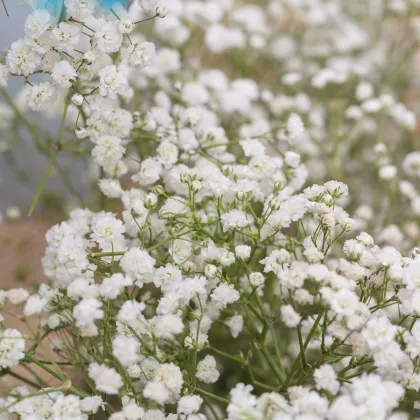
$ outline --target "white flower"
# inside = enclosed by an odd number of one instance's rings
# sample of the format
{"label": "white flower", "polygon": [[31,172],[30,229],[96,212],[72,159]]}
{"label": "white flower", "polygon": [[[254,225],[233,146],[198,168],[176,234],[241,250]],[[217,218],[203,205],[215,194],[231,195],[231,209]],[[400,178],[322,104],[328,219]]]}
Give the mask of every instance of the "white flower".
{"label": "white flower", "polygon": [[168,339],[169,340],[174,339],[175,335],[179,334],[184,330],[184,325],[182,319],[178,316],[171,314],[162,315],[157,317],[152,320],[155,330],[155,335],[160,338]]}
{"label": "white flower", "polygon": [[113,354],[117,359],[122,366],[129,366],[134,364],[140,361],[141,357],[139,353],[140,347],[140,343],[136,338],[132,337],[128,337],[121,335],[117,335],[112,341],[112,350]]}
{"label": "white flower", "polygon": [[118,24],[113,22],[108,22],[103,24],[95,34],[95,39],[97,43],[99,50],[104,53],[113,53],[117,52],[120,48],[122,44],[123,40],[123,36],[118,29]]}
{"label": "white flower", "polygon": [[96,363],[90,364],[88,369],[89,377],[93,379],[95,386],[98,391],[103,392],[110,395],[118,394],[119,390],[123,385],[123,382],[121,377],[114,368],[109,368],[104,365],[100,365]]}
{"label": "white flower", "polygon": [[289,117],[287,123],[287,130],[289,135],[289,139],[290,141],[294,141],[298,138],[304,133],[305,129],[304,125],[299,115],[292,113]]}
{"label": "white flower", "polygon": [[98,181],[98,185],[102,193],[106,196],[110,198],[116,198],[120,197],[122,193],[122,189],[120,184],[118,180],[114,179],[102,179]]}
{"label": "white flower", "polygon": [[242,330],[244,325],[244,320],[242,316],[240,315],[234,315],[234,316],[225,320],[226,325],[230,328],[231,332],[233,338],[237,338]]}
{"label": "white flower", "polygon": [[252,139],[245,139],[240,142],[240,144],[243,149],[245,156],[249,157],[258,156],[264,156],[265,154],[265,149],[266,149],[264,145],[260,140]]}
{"label": "white flower", "polygon": [[206,30],[205,37],[205,43],[211,52],[216,53],[220,53],[226,50],[235,48],[239,48],[243,47],[246,41],[246,37],[242,30],[238,28],[229,28],[224,26],[220,24],[213,24]]}
{"label": "white flower", "polygon": [[178,401],[178,403],[177,412],[181,414],[187,414],[185,415],[192,414],[198,412],[203,401],[203,400],[200,396],[194,395],[187,395],[183,397]]}
{"label": "white flower", "polygon": [[144,42],[140,44],[136,43],[131,45],[124,49],[123,52],[124,57],[129,61],[130,65],[134,67],[143,68],[149,65],[155,57],[156,51],[154,43],[148,42]]}
{"label": "white flower", "polygon": [[6,329],[0,333],[0,367],[4,368],[4,369],[13,367],[19,363],[19,361],[25,357],[25,341],[19,331],[15,329]]}
{"label": "white flower", "polygon": [[117,94],[121,94],[127,89],[128,85],[127,79],[123,72],[117,70],[116,65],[108,65],[102,69],[99,73],[100,80],[99,91],[102,96],[106,97],[110,97],[111,99],[115,99]]}
{"label": "white flower", "polygon": [[290,328],[294,328],[299,324],[301,320],[301,316],[295,311],[291,305],[284,305],[280,307],[281,314],[281,318],[285,325]]}
{"label": "white flower", "polygon": [[119,20],[117,27],[120,33],[123,34],[127,34],[131,33],[134,27],[134,25],[132,21],[126,19],[124,20]]}
{"label": "white flower", "polygon": [[66,10],[69,15],[75,19],[79,20],[83,20],[89,17],[93,14],[95,7],[97,4],[96,0],[64,0]]}
{"label": "white flower", "polygon": [[22,303],[27,300],[29,296],[29,292],[26,290],[22,288],[15,288],[17,289],[12,289],[8,290],[7,295],[7,297],[11,304],[16,305]]}
{"label": "white flower", "polygon": [[132,176],[133,181],[138,182],[143,185],[149,185],[154,183],[158,181],[161,175],[163,168],[161,163],[157,159],[153,158],[146,158],[141,164],[140,171],[136,174]]}
{"label": "white flower", "polygon": [[216,307],[220,309],[224,309],[228,304],[232,304],[238,300],[240,296],[239,292],[235,289],[233,284],[229,285],[225,283],[221,283],[216,289],[214,289],[211,295],[211,299],[213,303]]}
{"label": "white flower", "polygon": [[125,287],[133,286],[133,282],[131,278],[127,277],[120,273],[116,273],[109,277],[105,277],[102,283],[99,287],[99,294],[106,300],[111,299],[115,299],[123,292]]}
{"label": "white flower", "polygon": [[157,381],[149,381],[146,385],[143,391],[144,397],[152,400],[161,405],[167,403],[170,398],[170,393],[166,386],[162,383]]}
{"label": "white flower", "polygon": [[124,240],[123,235],[125,232],[125,228],[123,224],[119,219],[115,218],[113,214],[105,213],[100,213],[93,218],[91,227],[92,231],[91,239],[96,242],[97,242],[100,247],[103,248],[112,243],[122,243]]}
{"label": "white flower", "polygon": [[397,330],[397,326],[391,324],[390,320],[386,316],[372,318],[368,321],[365,327],[362,331],[362,335],[369,347],[372,349],[384,348],[392,342],[395,336]]}
{"label": "white flower", "polygon": [[51,17],[48,11],[44,9],[38,9],[29,14],[25,22],[25,34],[33,39],[38,38],[43,34],[50,28],[51,24]]}
{"label": "white flower", "polygon": [[322,389],[327,391],[333,395],[337,393],[340,387],[340,383],[338,382],[336,374],[332,366],[328,364],[324,364],[319,368],[314,371],[314,377],[316,389]]}
{"label": "white flower", "polygon": [[344,196],[344,197],[348,195],[348,189],[347,185],[342,182],[336,181],[329,181],[324,184],[325,189],[334,197],[337,198]]}
{"label": "white flower", "polygon": [[64,88],[70,88],[75,81],[77,77],[76,71],[73,67],[68,61],[63,60],[54,64],[53,69],[52,67],[51,75],[54,81],[60,86]]}
{"label": "white flower", "polygon": [[246,262],[250,257],[251,251],[251,247],[246,245],[237,245],[235,248],[235,253],[237,257],[238,258],[243,261]]}
{"label": "white flower", "polygon": [[27,76],[34,72],[41,63],[41,56],[34,49],[29,46],[22,40],[19,40],[12,43],[11,48],[8,52],[6,58],[6,63],[8,67],[10,72],[15,74]]}
{"label": "white flower", "polygon": [[265,281],[264,275],[262,273],[256,272],[254,272],[249,275],[249,279],[250,283],[253,287],[260,287],[264,285]]}
{"label": "white flower", "polygon": [[223,225],[223,229],[225,232],[229,230],[230,229],[236,228],[240,229],[249,226],[250,222],[247,217],[245,213],[239,210],[234,209],[222,215],[221,220]]}
{"label": "white flower", "polygon": [[36,314],[40,314],[48,303],[47,299],[40,297],[42,296],[36,295],[31,295],[26,302],[24,309],[24,315],[28,317]]}
{"label": "white flower", "polygon": [[92,397],[87,397],[80,401],[80,406],[82,411],[90,413],[97,413],[97,412],[101,406],[102,408],[104,404],[104,402],[100,396],[90,396]]}
{"label": "white flower", "polygon": [[207,383],[215,383],[219,378],[220,374],[216,367],[216,361],[214,357],[208,354],[205,358],[198,363],[197,368],[196,377],[201,381]]}
{"label": "white flower", "polygon": [[159,0],[140,0],[140,2],[139,2],[142,9],[146,12],[151,14],[155,12],[159,4]]}
{"label": "white flower", "polygon": [[52,106],[56,99],[56,88],[49,82],[43,82],[38,85],[33,85],[28,92],[26,98],[29,106],[32,110],[37,111],[46,111]]}
{"label": "white flower", "polygon": [[71,54],[78,45],[80,40],[81,32],[80,28],[74,24],[70,24],[65,22],[61,22],[58,28],[54,28],[52,32],[55,40],[54,44],[54,48],[59,51],[63,51]]}
{"label": "white flower", "polygon": [[165,385],[165,386],[169,391],[172,399],[178,399],[183,385],[183,376],[179,366],[172,363],[161,364],[156,370],[153,380],[155,382],[159,382]]}
{"label": "white flower", "polygon": [[415,177],[420,178],[420,152],[413,152],[406,155],[402,164],[402,166],[404,171],[407,175]]}
{"label": "white flower", "polygon": [[148,283],[153,281],[153,277],[155,270],[155,266],[156,260],[150,256],[148,252],[139,248],[132,248],[127,252],[126,252],[120,261],[121,267],[128,276],[135,280],[142,282]]}
{"label": "white flower", "polygon": [[98,164],[102,166],[109,166],[117,163],[123,156],[125,149],[121,144],[121,139],[115,136],[106,135],[101,137],[97,140],[96,145],[92,151],[92,155],[95,159]]}
{"label": "white flower", "polygon": [[95,321],[104,318],[104,313],[101,308],[103,304],[94,298],[85,298],[78,304],[74,307],[73,311],[73,315],[76,320],[76,325],[81,331],[82,336],[90,337],[98,335],[98,330]]}

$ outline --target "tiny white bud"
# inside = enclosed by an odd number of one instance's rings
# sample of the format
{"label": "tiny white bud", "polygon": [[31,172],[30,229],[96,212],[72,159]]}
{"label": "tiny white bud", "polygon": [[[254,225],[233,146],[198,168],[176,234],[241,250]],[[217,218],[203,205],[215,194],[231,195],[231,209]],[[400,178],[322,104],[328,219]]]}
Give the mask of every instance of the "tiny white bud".
{"label": "tiny white bud", "polygon": [[145,207],[149,209],[152,208],[153,208],[157,205],[158,197],[157,195],[152,192],[148,194],[146,198]]}
{"label": "tiny white bud", "polygon": [[281,204],[279,199],[275,198],[273,198],[269,203],[271,209],[275,211],[279,210]]}
{"label": "tiny white bud", "polygon": [[75,130],[75,134],[77,138],[82,139],[87,137],[88,135],[87,130],[83,127],[77,127]]}
{"label": "tiny white bud", "polygon": [[182,174],[181,172],[180,179],[181,183],[185,183],[187,184],[191,181],[191,177],[189,173],[187,172],[183,172]]}
{"label": "tiny white bud", "polygon": [[253,287],[259,287],[263,285],[265,281],[265,279],[262,273],[256,272],[252,272],[249,277],[250,283]]}
{"label": "tiny white bud", "polygon": [[83,103],[84,99],[83,95],[79,94],[74,94],[71,99],[72,103],[77,106],[81,106]]}
{"label": "tiny white bud", "polygon": [[196,180],[192,182],[191,187],[194,193],[199,193],[197,192],[201,191],[202,187],[202,183],[199,181]]}
{"label": "tiny white bud", "polygon": [[274,185],[274,188],[276,192],[278,192],[282,191],[285,187],[285,183],[282,181],[276,181]]}
{"label": "tiny white bud", "polygon": [[164,195],[165,193],[164,188],[160,185],[158,185],[154,187],[154,193],[158,195],[158,196],[160,195]]}
{"label": "tiny white bud", "polygon": [[213,279],[217,276],[218,272],[218,271],[216,266],[212,264],[207,264],[205,267],[205,274],[207,278]]}
{"label": "tiny white bud", "polygon": [[165,7],[160,6],[156,8],[156,16],[163,18],[167,16],[168,11],[166,7]]}
{"label": "tiny white bud", "polygon": [[221,167],[222,172],[226,177],[230,176],[233,172],[233,167],[230,165],[223,165],[222,169]]}

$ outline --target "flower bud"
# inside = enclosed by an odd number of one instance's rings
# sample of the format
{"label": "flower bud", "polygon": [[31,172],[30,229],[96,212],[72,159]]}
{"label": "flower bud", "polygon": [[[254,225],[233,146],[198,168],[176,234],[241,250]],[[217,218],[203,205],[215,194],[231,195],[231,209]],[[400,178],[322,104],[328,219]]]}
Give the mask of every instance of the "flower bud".
{"label": "flower bud", "polygon": [[83,104],[84,98],[81,94],[74,94],[71,99],[72,103],[77,106],[81,106]]}
{"label": "flower bud", "polygon": [[278,198],[274,198],[270,200],[269,205],[272,210],[276,211],[280,209],[280,200]]}
{"label": "flower bud", "polygon": [[158,185],[154,187],[154,193],[159,196],[160,195],[165,195],[165,193],[164,188],[160,185]]}
{"label": "flower bud", "polygon": [[193,255],[200,255],[201,253],[201,246],[195,245],[192,247],[192,251]]}
{"label": "flower bud", "polygon": [[167,16],[168,11],[166,7],[165,7],[160,6],[156,8],[156,16],[163,18]]}
{"label": "flower bud", "polygon": [[196,193],[197,193],[202,190],[202,183],[199,181],[196,180],[192,182],[191,187],[193,192]]}
{"label": "flower bud", "polygon": [[218,271],[216,266],[212,264],[207,264],[204,271],[207,278],[213,279],[217,277]]}
{"label": "flower bud", "polygon": [[233,169],[231,165],[223,165],[223,167],[221,169],[223,174],[227,177],[228,177],[233,173]]}
{"label": "flower bud", "polygon": [[88,135],[87,130],[83,127],[77,127],[75,130],[75,134],[77,138],[82,139],[86,138]]}
{"label": "flower bud", "polygon": [[238,191],[236,194],[237,199],[241,201],[244,201],[246,199],[247,195],[246,193],[242,191]]}
{"label": "flower bud", "polygon": [[265,279],[262,273],[256,272],[252,272],[249,277],[250,283],[253,287],[259,287],[263,285],[264,285]]}
{"label": "flower bud", "polygon": [[147,195],[145,203],[145,207],[148,209],[151,209],[157,206],[158,196],[152,192]]}
{"label": "flower bud", "polygon": [[274,185],[275,192],[277,193],[281,191],[285,188],[285,183],[282,181],[276,181]]}
{"label": "flower bud", "polygon": [[183,173],[181,173],[180,178],[181,183],[183,183],[187,184],[191,182],[191,177],[189,173],[185,172]]}

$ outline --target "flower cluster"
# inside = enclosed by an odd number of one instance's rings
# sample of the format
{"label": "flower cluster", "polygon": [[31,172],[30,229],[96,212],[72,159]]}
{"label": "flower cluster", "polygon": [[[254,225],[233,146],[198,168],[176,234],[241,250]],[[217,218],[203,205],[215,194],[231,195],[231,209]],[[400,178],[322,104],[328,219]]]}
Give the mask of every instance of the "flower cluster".
{"label": "flower cluster", "polygon": [[[4,86],[9,72],[27,78],[36,72],[49,73],[51,80],[29,87],[27,98],[30,108],[41,111],[52,105],[59,91],[64,93],[62,121],[57,138],[56,153],[83,147],[96,171],[96,183],[101,196],[100,207],[72,209],[67,220],[51,228],[46,234],[47,246],[42,262],[47,279],[34,294],[18,288],[0,292],[0,304],[20,307],[25,321],[36,319],[36,331],[26,334],[0,323],[0,375],[11,375],[27,384],[13,389],[0,403],[0,418],[15,414],[24,419],[85,419],[102,410],[111,420],[182,420],[406,419],[420,399],[420,251],[415,247],[419,239],[420,194],[415,183],[420,176],[420,154],[405,142],[416,128],[415,114],[408,109],[387,69],[389,55],[394,52],[387,24],[416,12],[417,2],[396,1],[383,8],[376,2],[366,23],[358,3],[272,0],[267,7],[223,1],[205,1],[135,2],[127,9],[104,11],[93,1],[65,0],[64,21],[58,24],[46,10],[35,10],[25,24],[26,38],[13,44],[0,71],[0,83]],[[42,369],[60,383],[50,387],[40,375],[23,376],[14,370],[20,365]],[[150,36],[159,48],[138,33],[136,23],[153,20]],[[207,55],[221,61],[219,69],[208,65]],[[47,347],[48,361],[41,349]]]}

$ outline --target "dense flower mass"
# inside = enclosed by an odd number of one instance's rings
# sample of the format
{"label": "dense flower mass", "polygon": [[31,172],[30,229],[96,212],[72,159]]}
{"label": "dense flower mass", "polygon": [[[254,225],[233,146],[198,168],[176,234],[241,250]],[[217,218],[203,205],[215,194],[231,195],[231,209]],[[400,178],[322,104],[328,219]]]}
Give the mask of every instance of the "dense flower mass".
{"label": "dense flower mass", "polygon": [[[12,133],[23,124],[51,159],[47,177],[61,153],[85,154],[96,184],[88,207],[73,209],[66,220],[52,227],[46,234],[47,245],[42,263],[47,280],[35,290],[15,289],[0,292],[0,304],[18,306],[30,328],[19,332],[0,317],[0,376],[21,381],[0,398],[0,418],[83,420],[100,413],[113,420],[172,420],[407,419],[420,404],[420,251],[417,247],[420,237],[420,154],[415,148],[416,117],[406,102],[403,90],[411,86],[407,71],[418,37],[418,0],[352,2],[283,0],[255,1],[140,0],[108,9],[94,0],[65,0],[62,11],[33,10],[25,21],[25,37],[13,43],[0,65],[0,87],[9,105],[0,104],[0,130]],[[16,106],[4,89],[12,76],[23,78],[25,102],[32,111],[62,110],[52,158],[38,127],[25,117],[25,105]],[[404,45],[394,41],[396,31],[411,22]],[[43,80],[35,83],[33,74],[42,74]],[[45,380],[39,369],[56,381]],[[43,181],[32,206],[42,193]]]}

